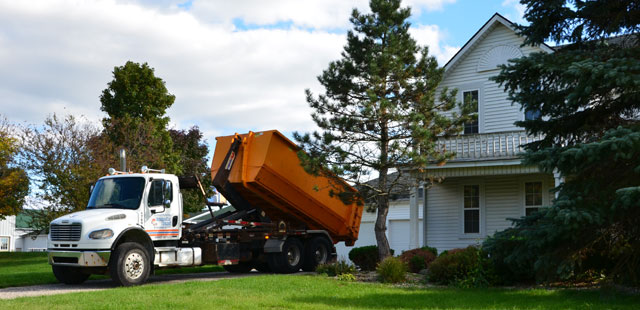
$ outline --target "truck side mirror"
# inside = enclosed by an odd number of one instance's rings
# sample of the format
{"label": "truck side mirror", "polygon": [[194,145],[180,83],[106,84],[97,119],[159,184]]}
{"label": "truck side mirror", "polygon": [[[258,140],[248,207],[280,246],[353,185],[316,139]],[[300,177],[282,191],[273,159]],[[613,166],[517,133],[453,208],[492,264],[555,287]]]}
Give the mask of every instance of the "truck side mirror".
{"label": "truck side mirror", "polygon": [[165,208],[169,208],[171,204],[171,200],[167,199],[165,201],[164,199],[163,206]]}

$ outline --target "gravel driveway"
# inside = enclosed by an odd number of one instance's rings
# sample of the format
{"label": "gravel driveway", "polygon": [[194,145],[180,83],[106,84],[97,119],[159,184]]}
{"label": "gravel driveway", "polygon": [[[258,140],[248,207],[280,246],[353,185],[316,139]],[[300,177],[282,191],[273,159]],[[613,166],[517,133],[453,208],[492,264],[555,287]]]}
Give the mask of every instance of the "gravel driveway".
{"label": "gravel driveway", "polygon": [[[52,284],[17,287],[12,287],[0,289],[0,299],[12,299],[22,297],[27,297],[49,295],[62,294],[76,292],[83,292],[104,290],[116,287],[110,279],[103,280],[91,280],[79,285]],[[264,275],[256,272],[245,274],[233,274],[226,272],[212,272],[210,273],[180,274],[158,275],[150,277],[147,283],[152,284],[178,283],[190,281],[213,281],[222,279]]]}

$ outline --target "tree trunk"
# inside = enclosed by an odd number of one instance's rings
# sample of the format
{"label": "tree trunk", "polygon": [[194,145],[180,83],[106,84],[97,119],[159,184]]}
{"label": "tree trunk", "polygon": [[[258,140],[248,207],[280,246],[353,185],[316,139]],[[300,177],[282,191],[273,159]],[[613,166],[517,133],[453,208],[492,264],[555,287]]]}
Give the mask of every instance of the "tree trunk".
{"label": "tree trunk", "polygon": [[[380,261],[391,255],[389,243],[385,233],[387,229],[386,225],[386,221],[389,209],[389,192],[387,183],[388,171],[387,161],[389,144],[388,131],[386,122],[383,122],[381,129],[381,144],[380,142],[381,152],[380,159],[382,168],[379,170],[378,187],[380,193],[377,198],[377,217],[374,229],[378,248],[378,254]],[[386,114],[383,110],[381,114]]]}

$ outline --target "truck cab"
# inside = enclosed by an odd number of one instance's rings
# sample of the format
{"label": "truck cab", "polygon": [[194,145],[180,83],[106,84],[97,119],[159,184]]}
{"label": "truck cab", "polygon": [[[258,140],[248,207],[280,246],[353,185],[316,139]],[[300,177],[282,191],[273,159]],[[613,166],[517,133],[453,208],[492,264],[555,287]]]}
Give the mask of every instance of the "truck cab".
{"label": "truck cab", "polygon": [[[175,252],[182,232],[181,228],[183,208],[178,179],[174,174],[154,173],[143,166],[142,173],[124,173],[110,169],[110,174],[99,179],[92,188],[91,195],[86,210],[62,216],[51,222],[48,240],[49,261],[57,278],[64,283],[81,283],[92,273],[105,273],[109,268],[113,278],[122,285],[134,284],[144,282],[150,273],[153,264],[160,265],[156,260],[156,255],[160,256],[162,251],[171,249]],[[112,259],[120,254],[125,262],[116,267],[118,259]]]}

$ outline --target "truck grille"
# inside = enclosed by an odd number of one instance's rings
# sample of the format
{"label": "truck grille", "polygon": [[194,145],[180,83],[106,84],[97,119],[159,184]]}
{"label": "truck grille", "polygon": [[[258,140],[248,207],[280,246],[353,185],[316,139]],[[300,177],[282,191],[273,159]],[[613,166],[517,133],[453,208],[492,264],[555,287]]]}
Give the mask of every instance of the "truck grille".
{"label": "truck grille", "polygon": [[52,241],[79,241],[81,235],[82,225],[78,223],[65,225],[55,224],[50,225],[50,235]]}

